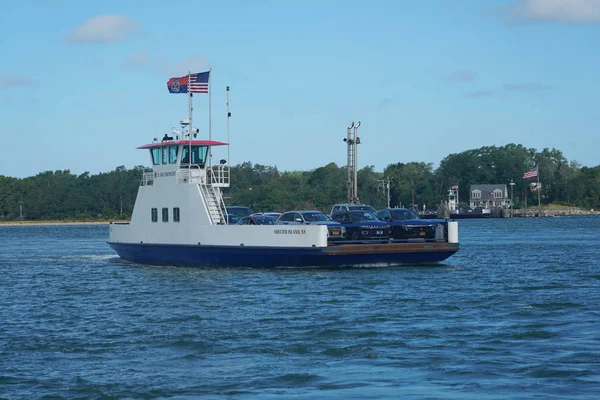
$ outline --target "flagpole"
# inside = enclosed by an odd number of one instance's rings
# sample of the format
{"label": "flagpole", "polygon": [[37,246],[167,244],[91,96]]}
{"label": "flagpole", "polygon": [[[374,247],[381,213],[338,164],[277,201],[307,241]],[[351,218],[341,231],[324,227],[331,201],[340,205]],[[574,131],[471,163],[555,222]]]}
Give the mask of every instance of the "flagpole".
{"label": "flagpole", "polygon": [[209,140],[212,140],[212,130],[211,111],[211,91],[212,93],[211,86],[211,75],[212,68],[213,67],[209,66],[209,70],[208,89],[209,101],[208,105],[209,111]]}
{"label": "flagpole", "polygon": [[230,119],[231,115],[230,108],[229,99],[230,87],[228,86],[226,87],[227,101],[227,144],[228,142],[227,150],[228,152],[227,157],[227,161],[230,166]]}
{"label": "flagpole", "polygon": [[540,167],[536,166],[537,170],[537,182],[538,200],[538,217],[542,216],[541,215],[541,196],[540,191],[541,193],[540,179],[539,177],[540,173],[539,168]]}
{"label": "flagpole", "polygon": [[188,73],[188,86],[187,86],[189,102],[189,118],[188,133],[189,137],[188,148],[188,169],[191,169],[192,157],[192,142],[193,120],[193,113],[192,100],[193,96],[191,92],[191,70]]}

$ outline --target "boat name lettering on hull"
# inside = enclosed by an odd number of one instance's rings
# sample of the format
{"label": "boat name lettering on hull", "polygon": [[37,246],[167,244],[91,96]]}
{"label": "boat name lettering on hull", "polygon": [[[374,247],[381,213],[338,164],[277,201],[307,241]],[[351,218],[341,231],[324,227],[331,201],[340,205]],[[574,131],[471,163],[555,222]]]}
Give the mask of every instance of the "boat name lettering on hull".
{"label": "boat name lettering on hull", "polygon": [[176,176],[176,172],[161,172],[159,173],[155,172],[155,178],[165,177]]}
{"label": "boat name lettering on hull", "polygon": [[274,232],[276,234],[302,234],[302,235],[306,234],[306,230],[304,229],[275,229]]}

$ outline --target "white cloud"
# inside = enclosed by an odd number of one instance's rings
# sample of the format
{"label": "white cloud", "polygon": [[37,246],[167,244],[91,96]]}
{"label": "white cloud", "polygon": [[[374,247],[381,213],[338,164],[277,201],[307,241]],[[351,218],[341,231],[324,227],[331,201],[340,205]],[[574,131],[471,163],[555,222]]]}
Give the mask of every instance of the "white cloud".
{"label": "white cloud", "polygon": [[123,66],[129,68],[143,68],[152,66],[153,61],[150,57],[149,53],[147,51],[143,51],[132,55],[123,62]]}
{"label": "white cloud", "polygon": [[600,0],[519,0],[519,1],[505,9],[508,22],[513,23],[540,22],[547,22],[570,23],[574,24],[583,23],[596,23],[600,22]]}
{"label": "white cloud", "polygon": [[208,70],[209,65],[205,57],[199,56],[191,56],[170,67],[169,67],[164,71],[174,76],[180,76],[188,74],[188,72],[198,72]]}
{"label": "white cloud", "polygon": [[33,81],[26,77],[13,75],[8,73],[0,76],[0,89],[2,89],[14,87],[31,86],[33,85]]}
{"label": "white cloud", "polygon": [[141,32],[141,25],[137,22],[121,15],[104,15],[90,18],[81,25],[77,26],[66,38],[68,42],[75,43],[114,43],[122,41],[132,34]]}
{"label": "white cloud", "polygon": [[170,56],[153,55],[146,51],[142,51],[132,55],[123,61],[122,66],[125,68],[146,70],[155,73],[172,76],[182,76],[187,74],[191,71],[192,73],[204,71],[209,69],[209,65],[205,57],[199,56],[191,56],[180,61],[175,64],[170,64]]}

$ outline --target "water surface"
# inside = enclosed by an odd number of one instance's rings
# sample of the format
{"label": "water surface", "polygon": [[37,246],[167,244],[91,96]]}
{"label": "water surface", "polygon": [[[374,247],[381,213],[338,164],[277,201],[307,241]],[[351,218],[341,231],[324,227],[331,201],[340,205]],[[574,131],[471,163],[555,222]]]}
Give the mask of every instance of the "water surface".
{"label": "water surface", "polygon": [[109,226],[0,226],[0,397],[11,399],[52,398],[264,398],[285,399],[410,398],[477,399],[536,398],[593,399],[600,390],[600,215],[535,219],[500,219],[459,221],[461,251],[438,267],[407,266],[379,268],[278,268],[274,269],[153,267],[120,261],[106,244]]}

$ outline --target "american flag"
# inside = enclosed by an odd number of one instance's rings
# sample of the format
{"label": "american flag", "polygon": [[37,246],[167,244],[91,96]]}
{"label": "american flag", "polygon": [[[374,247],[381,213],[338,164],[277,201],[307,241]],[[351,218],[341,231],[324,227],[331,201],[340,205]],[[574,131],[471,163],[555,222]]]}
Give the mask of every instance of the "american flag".
{"label": "american flag", "polygon": [[189,80],[188,89],[188,93],[208,93],[209,87],[209,77],[210,71],[206,71],[206,72],[191,74]]}
{"label": "american flag", "polygon": [[523,179],[527,179],[537,177],[538,175],[538,168],[537,166],[528,171],[523,175]]}

